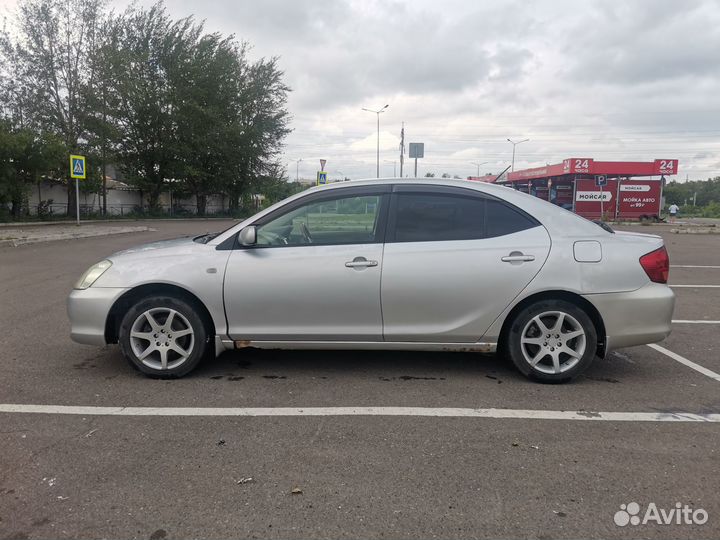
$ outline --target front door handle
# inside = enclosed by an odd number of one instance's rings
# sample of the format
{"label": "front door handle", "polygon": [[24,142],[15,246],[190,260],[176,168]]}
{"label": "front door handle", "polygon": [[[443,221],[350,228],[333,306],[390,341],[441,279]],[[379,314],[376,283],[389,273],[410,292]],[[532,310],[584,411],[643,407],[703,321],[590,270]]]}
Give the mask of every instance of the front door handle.
{"label": "front door handle", "polygon": [[526,255],[521,252],[517,251],[513,251],[507,256],[502,257],[501,260],[504,262],[515,263],[535,261],[535,257],[532,255]]}
{"label": "front door handle", "polygon": [[378,261],[372,260],[368,260],[363,257],[356,257],[351,261],[345,262],[345,266],[349,268],[356,268],[373,267],[378,266]]}

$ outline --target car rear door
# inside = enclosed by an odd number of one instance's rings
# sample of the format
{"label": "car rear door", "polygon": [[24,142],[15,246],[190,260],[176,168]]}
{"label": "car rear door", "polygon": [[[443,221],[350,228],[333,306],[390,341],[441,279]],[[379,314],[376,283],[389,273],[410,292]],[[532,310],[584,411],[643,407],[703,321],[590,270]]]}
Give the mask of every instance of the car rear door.
{"label": "car rear door", "polygon": [[230,338],[238,340],[285,341],[382,341],[382,319],[380,301],[380,284],[385,226],[390,187],[382,185],[369,187],[350,187],[317,192],[297,200],[254,223],[257,228],[257,245],[234,248],[226,267],[224,295]]}
{"label": "car rear door", "polygon": [[395,187],[391,200],[389,223],[383,260],[382,283],[382,301],[385,341],[474,342],[480,339],[493,322],[539,271],[548,256],[551,242],[546,229],[530,216],[506,202],[471,189],[438,186],[403,185]]}

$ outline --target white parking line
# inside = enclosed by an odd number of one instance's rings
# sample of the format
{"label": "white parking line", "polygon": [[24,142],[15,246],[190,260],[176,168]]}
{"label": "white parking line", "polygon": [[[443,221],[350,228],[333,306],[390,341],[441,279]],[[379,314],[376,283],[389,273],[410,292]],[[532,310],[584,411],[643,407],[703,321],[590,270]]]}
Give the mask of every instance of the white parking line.
{"label": "white parking line", "polygon": [[412,417],[448,417],[547,420],[614,421],[656,422],[701,422],[720,423],[720,413],[701,414],[682,412],[612,412],[499,409],[401,407],[292,407],[248,408],[241,407],[221,408],[148,407],[120,407],[0,404],[0,413],[33,413],[92,416],[96,415],[109,416],[149,416],[204,417],[213,416],[236,417],[283,417],[306,416],[389,416]]}
{"label": "white parking line", "polygon": [[716,269],[720,269],[720,266],[716,265],[670,265],[671,268],[703,268]]}
{"label": "white parking line", "polygon": [[702,374],[707,376],[717,381],[720,381],[720,374],[693,362],[663,347],[656,344],[648,344],[648,346],[686,366],[697,371]]}
{"label": "white parking line", "polygon": [[673,325],[674,324],[720,324],[720,320],[672,320]]}
{"label": "white parking line", "polygon": [[672,288],[720,288],[720,285],[697,285],[675,284],[670,284],[668,285]]}

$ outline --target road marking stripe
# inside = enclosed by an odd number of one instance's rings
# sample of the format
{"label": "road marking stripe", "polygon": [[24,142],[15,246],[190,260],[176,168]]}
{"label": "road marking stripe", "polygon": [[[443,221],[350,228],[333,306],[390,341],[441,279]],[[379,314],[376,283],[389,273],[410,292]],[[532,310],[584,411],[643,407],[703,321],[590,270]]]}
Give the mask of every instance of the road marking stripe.
{"label": "road marking stripe", "polygon": [[673,325],[674,324],[720,324],[720,320],[672,320]]}
{"label": "road marking stripe", "polygon": [[663,347],[656,344],[648,344],[648,346],[686,366],[697,371],[702,374],[707,376],[717,381],[720,381],[720,374],[713,371],[687,359]]}
{"label": "road marking stripe", "polygon": [[696,285],[676,284],[670,284],[669,286],[672,288],[720,288],[720,285]]}
{"label": "road marking stripe", "polygon": [[55,405],[0,404],[0,413],[32,413],[95,416],[168,416],[191,417],[223,416],[230,417],[276,417],[307,416],[391,416],[414,417],[452,417],[508,419],[555,420],[665,422],[701,422],[720,423],[720,413],[699,414],[684,412],[609,412],[499,409],[400,407],[292,407],[247,408],[241,407],[222,408],[138,407],[65,406]]}
{"label": "road marking stripe", "polygon": [[703,268],[716,269],[720,269],[720,266],[716,265],[670,265],[671,268]]}

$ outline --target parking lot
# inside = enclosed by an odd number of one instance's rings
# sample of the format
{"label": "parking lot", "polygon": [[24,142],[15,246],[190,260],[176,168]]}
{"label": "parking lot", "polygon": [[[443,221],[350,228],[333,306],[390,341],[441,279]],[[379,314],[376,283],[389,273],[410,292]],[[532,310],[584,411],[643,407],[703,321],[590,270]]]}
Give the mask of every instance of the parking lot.
{"label": "parking lot", "polygon": [[[103,349],[75,344],[70,339],[64,301],[73,283],[88,266],[115,251],[148,241],[227,228],[229,222],[138,222],[155,230],[16,247],[0,247],[0,367],[0,456],[0,538],[165,538],[188,537],[353,538],[504,537],[717,538],[720,534],[720,235],[671,235],[669,226],[618,228],[663,234],[672,261],[670,280],[677,296],[673,334],[657,348],[646,346],[622,350],[596,362],[578,381],[560,386],[531,383],[500,357],[470,353],[230,351],[178,381],[151,380],[131,370],[115,346]],[[616,525],[612,516],[630,501],[671,510],[677,502],[706,510],[709,518],[705,525]],[[48,406],[34,413],[12,405]]]}

